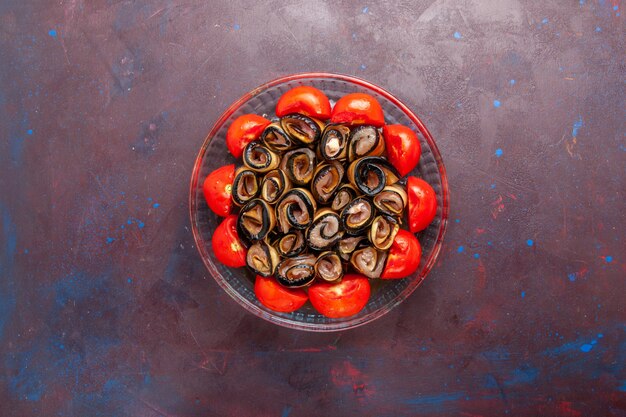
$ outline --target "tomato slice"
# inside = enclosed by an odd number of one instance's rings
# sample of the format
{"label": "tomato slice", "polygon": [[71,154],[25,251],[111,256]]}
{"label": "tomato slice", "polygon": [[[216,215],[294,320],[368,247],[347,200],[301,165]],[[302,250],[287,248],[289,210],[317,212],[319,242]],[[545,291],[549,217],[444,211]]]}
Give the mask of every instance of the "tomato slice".
{"label": "tomato slice", "polygon": [[397,279],[404,278],[414,273],[419,266],[422,251],[420,243],[413,233],[411,233],[401,228],[396,235],[388,253],[386,264],[380,279]]}
{"label": "tomato slice", "polygon": [[344,96],[337,101],[332,111],[331,118],[331,123],[338,123],[354,125],[366,124],[381,127],[385,124],[383,111],[381,105],[373,96],[362,93],[352,93]]}
{"label": "tomato slice", "polygon": [[242,267],[246,265],[246,256],[247,252],[237,233],[236,229],[237,215],[228,215],[215,230],[212,237],[212,247],[215,255],[218,260],[225,265],[231,267]]}
{"label": "tomato slice", "polygon": [[437,206],[436,194],[432,187],[425,181],[417,177],[409,176],[407,182],[408,204],[409,230],[413,233],[426,229],[433,220],[436,214]]}
{"label": "tomato slice", "polygon": [[242,156],[243,150],[250,142],[259,138],[263,131],[271,122],[271,121],[255,114],[244,114],[233,121],[227,132],[226,141],[227,146],[232,155],[236,158],[240,158]]}
{"label": "tomato slice", "polygon": [[264,306],[272,310],[287,313],[295,311],[304,305],[308,299],[307,293],[301,289],[288,289],[279,284],[274,277],[263,277],[257,274],[255,281],[254,291],[257,298]]}
{"label": "tomato slice", "polygon": [[229,214],[232,205],[231,192],[235,169],[235,164],[231,164],[219,168],[210,173],[206,178],[203,184],[203,193],[206,201],[211,210],[220,216],[225,217]]}
{"label": "tomato slice", "polygon": [[296,113],[302,114],[306,116],[313,117],[324,120],[329,119],[331,114],[331,106],[328,98],[323,92],[316,88],[308,86],[302,86],[293,88],[282,95],[278,101],[276,107],[276,116],[281,117],[289,114]]}
{"label": "tomato slice", "polygon": [[346,274],[339,283],[335,283],[317,282],[311,285],[308,292],[311,303],[316,310],[321,314],[330,318],[339,318],[351,316],[356,314],[364,308],[369,299],[371,290],[369,281],[365,276],[358,274]]}
{"label": "tomato slice", "polygon": [[393,166],[397,169],[401,176],[404,176],[411,172],[418,164],[421,154],[421,146],[417,136],[413,130],[406,126],[402,125],[387,125],[383,127],[383,135],[385,142],[388,159]]}

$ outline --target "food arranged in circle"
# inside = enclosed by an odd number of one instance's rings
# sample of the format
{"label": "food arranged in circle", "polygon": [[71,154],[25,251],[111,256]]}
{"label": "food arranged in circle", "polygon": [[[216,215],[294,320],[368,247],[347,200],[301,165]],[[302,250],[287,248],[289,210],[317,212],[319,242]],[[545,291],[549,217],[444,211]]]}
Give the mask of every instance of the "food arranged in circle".
{"label": "food arranged in circle", "polygon": [[433,188],[423,179],[409,175],[419,163],[421,149],[417,134],[405,125],[385,125],[383,110],[374,96],[360,93],[346,94],[333,105],[323,92],[310,86],[300,86],[287,91],[277,102],[274,118],[270,119],[254,114],[244,114],[233,121],[227,131],[226,144],[231,154],[242,162],[221,167],[208,174],[203,184],[203,192],[209,208],[224,219],[213,233],[212,246],[216,259],[230,268],[247,267],[256,275],[254,290],[259,302],[271,310],[288,313],[298,310],[308,301],[321,314],[330,318],[341,318],[355,315],[367,305],[371,293],[370,279],[402,279],[414,273],[420,265],[421,247],[415,233],[426,229],[436,216],[437,202]]}

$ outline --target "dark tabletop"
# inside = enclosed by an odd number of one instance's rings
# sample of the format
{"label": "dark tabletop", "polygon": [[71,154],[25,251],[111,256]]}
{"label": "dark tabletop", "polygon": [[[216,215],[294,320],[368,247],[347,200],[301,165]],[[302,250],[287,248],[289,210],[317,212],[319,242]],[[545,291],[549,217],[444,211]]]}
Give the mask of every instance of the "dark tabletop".
{"label": "dark tabletop", "polygon": [[[626,416],[626,343],[623,306],[626,293],[625,202],[626,180],[624,18],[620,0],[538,1],[503,0],[364,2],[339,1],[61,0],[1,0],[0,9],[0,416],[377,416]],[[451,194],[451,219],[439,261],[422,286],[397,308],[377,321],[350,331],[320,335],[281,328],[247,313],[220,289],[204,267],[191,236],[187,198],[194,158],[214,121],[234,100],[261,83],[283,75],[308,71],[337,72],[360,76],[389,90],[420,115],[437,141],[448,171]]]}

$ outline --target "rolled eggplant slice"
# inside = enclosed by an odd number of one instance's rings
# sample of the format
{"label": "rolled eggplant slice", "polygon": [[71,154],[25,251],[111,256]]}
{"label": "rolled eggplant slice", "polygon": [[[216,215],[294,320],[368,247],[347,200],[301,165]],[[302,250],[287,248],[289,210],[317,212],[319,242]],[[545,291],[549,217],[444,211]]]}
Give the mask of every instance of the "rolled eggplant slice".
{"label": "rolled eggplant slice", "polygon": [[279,156],[268,148],[262,145],[261,141],[252,141],[244,148],[243,157],[243,161],[245,166],[258,173],[265,173],[278,167],[280,160]]}
{"label": "rolled eggplant slice", "polygon": [[332,163],[319,165],[314,173],[311,184],[311,190],[314,197],[319,203],[325,204],[330,201],[334,194],[340,186],[345,172],[344,167],[338,162],[332,162]]}
{"label": "rolled eggplant slice", "polygon": [[254,272],[264,277],[272,276],[277,266],[280,261],[280,257],[276,249],[269,245],[264,241],[260,241],[253,244],[248,250],[246,257],[246,263]]}
{"label": "rolled eggplant slice", "polygon": [[351,162],[362,157],[369,156],[379,156],[383,154],[385,150],[385,145],[382,137],[376,127],[368,125],[364,125],[353,129],[349,137],[348,160]]}
{"label": "rolled eggplant slice", "polygon": [[335,211],[339,212],[351,201],[357,196],[357,191],[349,184],[342,184],[338,189],[335,195],[331,204],[331,208]]}
{"label": "rolled eggplant slice", "polygon": [[235,173],[231,191],[232,198],[234,203],[239,206],[242,206],[257,196],[259,192],[259,186],[256,173],[252,170],[244,166],[239,168]]}
{"label": "rolled eggplant slice", "polygon": [[270,204],[276,203],[291,187],[291,182],[285,173],[280,169],[274,169],[266,174],[261,183],[261,197]]}
{"label": "rolled eggplant slice", "polygon": [[297,186],[305,186],[309,184],[315,171],[316,163],[316,158],[315,154],[311,149],[305,148],[300,148],[288,152],[283,155],[280,166],[292,183]]}
{"label": "rolled eggplant slice", "polygon": [[307,246],[305,237],[303,231],[299,230],[292,230],[292,231],[283,236],[279,237],[275,242],[274,245],[280,255],[284,257],[294,257],[299,255],[305,250]]}
{"label": "rolled eggplant slice", "polygon": [[276,152],[281,153],[293,148],[295,144],[287,133],[285,133],[280,123],[278,122],[274,122],[267,126],[261,135],[260,139],[266,147]]}
{"label": "rolled eggplant slice", "polygon": [[293,228],[300,230],[306,229],[310,225],[313,220],[317,205],[312,195],[308,190],[300,188],[294,188],[283,195],[276,206],[276,215],[279,231],[284,234],[288,232]]}
{"label": "rolled eggplant slice", "polygon": [[349,182],[358,190],[364,194],[371,197],[375,196],[383,190],[385,186],[393,184],[399,181],[400,176],[396,169],[384,158],[380,157],[367,156],[356,160],[349,165],[347,173]]}
{"label": "rolled eggplant slice", "polygon": [[380,215],[375,217],[370,228],[368,236],[370,241],[375,248],[379,250],[388,250],[391,246],[400,227],[398,221],[392,217],[384,215]]}
{"label": "rolled eggplant slice", "polygon": [[333,282],[340,280],[344,274],[343,266],[340,258],[334,251],[326,251],[319,255],[314,266],[316,276],[324,280],[324,281]]}
{"label": "rolled eggplant slice", "polygon": [[367,229],[372,222],[375,216],[375,209],[372,202],[368,199],[364,197],[358,197],[347,204],[340,214],[341,223],[344,229],[348,234],[355,235]]}
{"label": "rolled eggplant slice", "polygon": [[373,203],[379,211],[385,214],[393,216],[401,217],[406,206],[408,199],[406,191],[403,187],[398,184],[392,184],[384,187],[382,191],[373,198]]}
{"label": "rolled eggplant slice", "polygon": [[342,161],[347,158],[347,153],[350,133],[350,129],[346,126],[338,124],[331,124],[326,126],[322,135],[318,148],[319,156],[327,161],[333,161],[337,160]]}
{"label": "rolled eggplant slice", "polygon": [[351,236],[342,238],[337,244],[336,249],[337,252],[343,261],[349,262],[352,254],[356,249],[360,247],[364,244],[368,243],[366,236],[360,235],[362,236]]}
{"label": "rolled eggplant slice", "polygon": [[326,250],[332,247],[343,236],[344,232],[341,226],[340,216],[336,213],[329,209],[321,209],[316,215],[311,225],[306,232],[306,241],[309,247],[314,250]]}
{"label": "rolled eggplant slice", "polygon": [[322,131],[324,127],[324,123],[319,120],[295,113],[294,114],[290,114],[283,117],[280,122],[284,132],[286,133],[295,141],[302,144],[309,145],[319,141]]}
{"label": "rolled eggplant slice", "polygon": [[264,239],[274,227],[276,223],[276,219],[274,211],[267,203],[261,199],[257,198],[250,201],[241,208],[237,221],[237,230],[240,236],[250,242],[255,242]]}
{"label": "rolled eggplant slice", "polygon": [[355,269],[360,273],[370,278],[379,278],[381,275],[384,268],[387,256],[386,252],[377,250],[373,247],[369,246],[354,251],[351,256],[350,262]]}
{"label": "rolled eggplant slice", "polygon": [[315,277],[315,271],[314,266],[317,259],[315,255],[308,254],[310,255],[302,255],[297,257],[283,259],[278,265],[275,272],[275,277],[279,283],[286,287],[293,288],[305,286],[311,283]]}

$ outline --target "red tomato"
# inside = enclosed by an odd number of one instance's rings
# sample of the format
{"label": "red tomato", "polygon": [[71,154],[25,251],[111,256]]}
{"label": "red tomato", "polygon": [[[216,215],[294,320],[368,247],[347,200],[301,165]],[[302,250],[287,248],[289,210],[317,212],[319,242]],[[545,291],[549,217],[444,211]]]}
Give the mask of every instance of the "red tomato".
{"label": "red tomato", "polygon": [[388,253],[386,264],[381,277],[383,279],[395,279],[404,278],[414,273],[417,269],[419,265],[421,256],[421,246],[414,234],[400,228]]}
{"label": "red tomato", "polygon": [[231,191],[235,170],[235,164],[231,164],[219,168],[209,174],[206,178],[203,184],[203,194],[208,205],[218,216],[226,217],[230,211],[232,203],[231,196]]}
{"label": "red tomato", "polygon": [[339,318],[351,316],[362,310],[369,300],[370,294],[370,284],[368,280],[365,276],[358,274],[346,274],[343,278],[340,283],[317,282],[311,285],[308,292],[310,301],[315,309],[324,316],[331,318]]}
{"label": "red tomato", "polygon": [[353,93],[346,95],[339,99],[332,110],[331,119],[331,123],[339,123],[355,125],[366,124],[381,127],[385,124],[383,111],[381,106],[375,98],[367,94],[359,93]]}
{"label": "red tomato", "polygon": [[244,114],[233,121],[227,132],[226,139],[227,146],[232,155],[236,158],[240,158],[246,145],[252,141],[258,139],[265,128],[271,121],[254,114]]}
{"label": "red tomato", "polygon": [[405,176],[415,168],[419,162],[421,154],[421,146],[417,136],[414,131],[407,127],[402,125],[387,125],[383,127],[383,133],[388,159],[393,166],[397,169],[401,176]]}
{"label": "red tomato", "polygon": [[297,310],[305,304],[308,299],[306,292],[301,289],[288,289],[279,284],[274,277],[263,277],[257,274],[254,288],[255,294],[259,301],[265,306],[271,310],[288,313]]}
{"label": "red tomato", "polygon": [[418,232],[427,228],[434,218],[437,210],[437,202],[435,193],[432,187],[422,179],[410,176],[407,183],[408,203],[409,228],[412,233]]}
{"label": "red tomato", "polygon": [[228,215],[215,230],[212,237],[212,245],[215,256],[223,264],[230,267],[242,267],[246,265],[246,255],[247,251],[238,236],[236,229],[237,215]]}
{"label": "red tomato", "polygon": [[331,112],[331,108],[329,100],[323,92],[313,87],[307,86],[300,86],[292,89],[283,94],[280,98],[276,106],[276,116],[281,117],[293,113],[297,113],[316,118],[325,120],[330,118]]}

